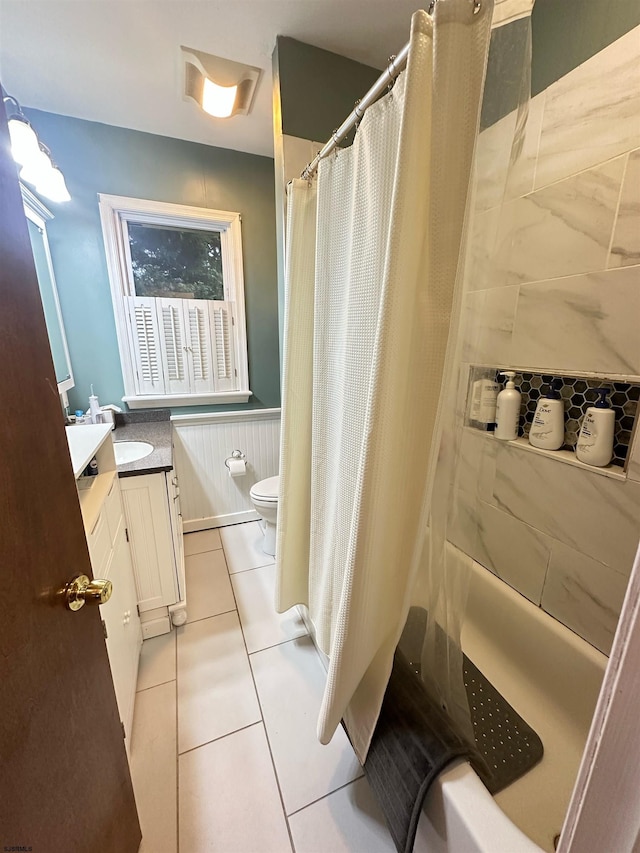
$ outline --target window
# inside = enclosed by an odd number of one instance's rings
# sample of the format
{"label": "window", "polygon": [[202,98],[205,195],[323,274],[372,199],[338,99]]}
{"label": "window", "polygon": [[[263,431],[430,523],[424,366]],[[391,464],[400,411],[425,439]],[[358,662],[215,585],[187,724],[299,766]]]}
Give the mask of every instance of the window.
{"label": "window", "polygon": [[100,195],[100,209],[125,388],[124,400],[131,408],[245,402],[249,397],[240,224],[240,214],[128,198]]}

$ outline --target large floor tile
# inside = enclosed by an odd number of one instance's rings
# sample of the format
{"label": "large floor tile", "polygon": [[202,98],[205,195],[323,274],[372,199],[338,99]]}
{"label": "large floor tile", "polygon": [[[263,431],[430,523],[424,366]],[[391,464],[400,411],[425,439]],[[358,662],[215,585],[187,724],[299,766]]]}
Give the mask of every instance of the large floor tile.
{"label": "large floor tile", "polygon": [[261,717],[238,617],[235,611],[188,624],[178,630],[177,674],[178,678],[178,752],[189,750],[258,721]]}
{"label": "large floor tile", "polygon": [[149,853],[177,853],[177,789],[176,768],[177,764],[176,731],[176,685],[173,681],[149,689],[137,694],[133,724],[130,765],[136,801],[143,837],[143,849]]}
{"label": "large floor tile", "polygon": [[180,849],[186,853],[207,853],[211,851],[230,853],[289,853],[291,846],[263,727],[258,724],[180,756],[179,773],[179,803]]}
{"label": "large floor tile", "polygon": [[139,664],[138,676],[136,690],[141,691],[176,679],[176,632],[173,630],[169,633],[143,641]]}
{"label": "large floor tile", "polygon": [[264,537],[262,529],[258,521],[245,523],[221,528],[221,537],[229,571],[232,574],[274,563],[274,558],[263,551],[262,544]]}
{"label": "large floor tile", "polygon": [[296,853],[390,853],[394,853],[395,847],[379,807],[365,779],[360,779],[290,816],[289,822]]}
{"label": "large floor tile", "polygon": [[316,728],[326,675],[310,638],[303,637],[251,655],[251,662],[270,744],[287,813],[294,812],[362,775],[362,770],[342,729],[338,728],[330,744],[322,746],[317,739]]}
{"label": "large floor tile", "polygon": [[283,614],[276,613],[274,605],[275,564],[232,575],[232,581],[238,610],[248,652],[252,653],[291,639],[305,635],[307,631],[297,609],[292,608]]}
{"label": "large floor tile", "polygon": [[184,551],[185,557],[204,552],[222,548],[220,534],[218,529],[209,529],[207,530],[190,533],[184,535]]}
{"label": "large floor tile", "polygon": [[185,558],[185,563],[188,623],[227,612],[236,608],[223,551],[218,550],[195,554]]}

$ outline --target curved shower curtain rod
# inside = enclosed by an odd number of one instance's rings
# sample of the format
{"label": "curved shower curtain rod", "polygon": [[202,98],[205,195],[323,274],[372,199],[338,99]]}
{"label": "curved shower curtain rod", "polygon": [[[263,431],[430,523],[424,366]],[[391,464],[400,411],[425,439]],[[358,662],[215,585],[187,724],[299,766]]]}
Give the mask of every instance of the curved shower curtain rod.
{"label": "curved shower curtain rod", "polygon": [[[356,102],[354,109],[340,126],[332,134],[330,139],[301,173],[301,179],[309,181],[315,175],[319,162],[337,147],[339,143],[360,120],[369,106],[374,103],[387,87],[401,72],[405,68],[409,52],[409,43],[407,43],[397,55],[390,57],[387,67],[361,100]],[[471,0],[473,7],[473,14],[477,14],[481,7],[481,0]],[[432,14],[436,0],[432,0],[429,6],[429,14]]]}

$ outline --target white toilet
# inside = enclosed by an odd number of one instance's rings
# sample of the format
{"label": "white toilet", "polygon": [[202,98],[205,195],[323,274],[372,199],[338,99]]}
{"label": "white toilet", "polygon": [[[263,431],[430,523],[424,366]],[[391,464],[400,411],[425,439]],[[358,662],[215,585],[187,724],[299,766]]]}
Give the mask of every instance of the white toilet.
{"label": "white toilet", "polygon": [[274,476],[258,482],[251,487],[250,496],[256,511],[262,518],[264,522],[264,538],[262,546],[265,553],[274,556],[276,548],[276,532],[278,499],[279,477]]}

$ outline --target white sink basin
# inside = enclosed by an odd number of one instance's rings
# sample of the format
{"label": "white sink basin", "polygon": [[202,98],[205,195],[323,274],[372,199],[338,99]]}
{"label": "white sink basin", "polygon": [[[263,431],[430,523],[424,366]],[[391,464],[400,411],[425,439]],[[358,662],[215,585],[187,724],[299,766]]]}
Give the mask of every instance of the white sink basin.
{"label": "white sink basin", "polygon": [[146,457],[154,451],[153,445],[143,441],[120,441],[114,443],[114,449],[116,465],[120,465],[130,463]]}

